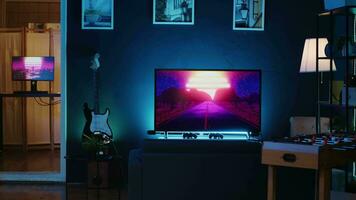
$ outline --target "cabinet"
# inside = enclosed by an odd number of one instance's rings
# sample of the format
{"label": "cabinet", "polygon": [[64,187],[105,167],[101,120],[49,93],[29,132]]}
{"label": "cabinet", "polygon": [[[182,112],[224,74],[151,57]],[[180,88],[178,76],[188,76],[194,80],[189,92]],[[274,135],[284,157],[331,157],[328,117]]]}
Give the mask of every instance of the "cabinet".
{"label": "cabinet", "polygon": [[[316,114],[317,122],[316,127],[317,133],[321,134],[320,123],[320,116],[329,117],[330,121],[330,132],[334,132],[348,134],[356,134],[356,46],[356,37],[355,33],[356,25],[356,6],[348,6],[339,8],[317,14],[317,48],[316,52],[317,60],[316,65],[317,77],[316,81],[317,87],[317,107]],[[330,65],[330,70],[323,74],[323,72],[319,73],[320,66],[326,62]],[[320,38],[328,38],[328,43],[325,49],[320,49]],[[336,71],[333,71],[333,62],[336,66]],[[325,51],[325,56],[320,55],[321,51]]]}

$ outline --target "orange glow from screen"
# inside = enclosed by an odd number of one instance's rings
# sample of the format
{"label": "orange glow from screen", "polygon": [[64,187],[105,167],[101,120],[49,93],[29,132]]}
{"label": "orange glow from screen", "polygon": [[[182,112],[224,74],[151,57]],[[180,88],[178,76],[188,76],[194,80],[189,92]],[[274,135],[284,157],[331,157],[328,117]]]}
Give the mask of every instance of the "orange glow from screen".
{"label": "orange glow from screen", "polygon": [[222,88],[230,88],[230,84],[227,79],[224,72],[216,71],[197,71],[199,72],[194,72],[191,77],[190,77],[186,86],[187,89],[196,89],[199,91],[205,92],[210,95],[211,98],[214,99],[215,95],[217,89]]}

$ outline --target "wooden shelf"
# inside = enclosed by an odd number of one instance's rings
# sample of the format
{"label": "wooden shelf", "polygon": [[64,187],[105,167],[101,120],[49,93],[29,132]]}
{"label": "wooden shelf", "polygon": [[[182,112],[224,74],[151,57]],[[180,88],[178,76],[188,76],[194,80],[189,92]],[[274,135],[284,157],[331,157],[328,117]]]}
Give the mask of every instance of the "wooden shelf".
{"label": "wooden shelf", "polygon": [[[346,105],[338,104],[331,104],[327,101],[319,101],[319,104],[322,106],[333,108],[346,109]],[[356,106],[348,105],[349,110],[350,109],[352,109],[356,108]]]}

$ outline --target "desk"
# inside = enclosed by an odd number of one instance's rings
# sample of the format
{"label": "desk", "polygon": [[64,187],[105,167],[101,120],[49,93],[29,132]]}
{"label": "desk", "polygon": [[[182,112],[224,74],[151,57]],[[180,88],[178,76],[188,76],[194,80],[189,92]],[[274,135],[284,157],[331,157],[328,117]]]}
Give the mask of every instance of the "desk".
{"label": "desk", "polygon": [[[58,93],[25,93],[27,94],[21,93],[1,93],[0,96],[0,152],[3,151],[3,99],[6,98],[25,98],[40,97],[44,97],[48,98],[52,101],[53,98],[62,96]],[[52,116],[53,110],[52,106],[49,106],[50,114],[49,112],[50,126],[50,142],[51,150],[54,150],[54,137],[52,120]],[[23,132],[22,137],[22,142],[24,151],[27,151],[28,146],[27,141],[27,137],[26,128]]]}
{"label": "desk", "polygon": [[331,171],[333,167],[344,166],[348,163],[356,160],[356,142],[343,143],[336,145],[326,145],[322,146],[303,144],[265,141],[263,145],[262,152],[262,164],[268,165],[268,200],[276,200],[276,166],[299,168],[310,169],[317,170],[317,179],[316,181],[318,184],[316,192],[319,200],[330,200],[331,176]]}

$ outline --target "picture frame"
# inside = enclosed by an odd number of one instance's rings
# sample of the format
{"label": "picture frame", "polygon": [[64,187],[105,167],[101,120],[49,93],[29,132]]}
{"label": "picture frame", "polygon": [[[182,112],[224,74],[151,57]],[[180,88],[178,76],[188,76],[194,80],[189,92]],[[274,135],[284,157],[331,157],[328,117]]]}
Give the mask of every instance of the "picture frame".
{"label": "picture frame", "polygon": [[233,30],[259,31],[264,31],[265,21],[265,0],[233,0]]}
{"label": "picture frame", "polygon": [[195,21],[195,0],[153,0],[153,24],[177,25],[194,25]]}
{"label": "picture frame", "polygon": [[82,29],[87,29],[108,30],[113,30],[114,28],[114,0],[82,0]]}

